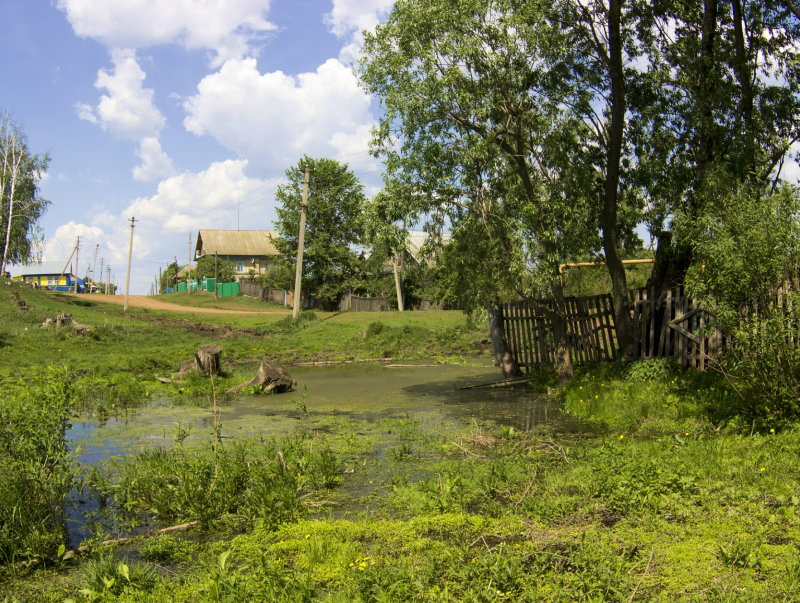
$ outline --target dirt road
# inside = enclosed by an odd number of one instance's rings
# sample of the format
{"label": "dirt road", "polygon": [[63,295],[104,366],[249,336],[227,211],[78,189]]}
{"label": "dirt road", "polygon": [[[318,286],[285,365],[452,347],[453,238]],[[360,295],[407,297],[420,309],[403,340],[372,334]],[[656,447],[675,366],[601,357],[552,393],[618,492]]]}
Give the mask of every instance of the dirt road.
{"label": "dirt road", "polygon": [[[141,308],[151,310],[187,313],[208,314],[256,315],[280,315],[289,314],[291,311],[276,311],[272,310],[258,311],[227,310],[223,309],[195,307],[169,303],[141,295],[130,295],[128,304],[129,308]],[[107,296],[78,294],[63,294],[63,295],[97,303],[109,303],[119,305],[124,305],[124,295],[111,295]]]}

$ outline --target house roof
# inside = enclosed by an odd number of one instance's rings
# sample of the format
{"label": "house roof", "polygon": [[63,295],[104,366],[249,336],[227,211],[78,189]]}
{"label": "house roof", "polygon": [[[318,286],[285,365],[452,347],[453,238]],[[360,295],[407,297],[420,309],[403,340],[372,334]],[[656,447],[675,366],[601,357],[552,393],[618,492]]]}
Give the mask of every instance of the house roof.
{"label": "house roof", "polygon": [[224,256],[273,256],[279,253],[270,237],[275,239],[279,237],[278,232],[273,230],[229,230],[201,229],[198,234],[197,242],[195,250],[195,257],[214,253]]}
{"label": "house roof", "polygon": [[[406,246],[407,250],[414,259],[418,261],[422,249],[428,239],[429,235],[428,233],[424,231],[411,230],[407,232],[406,241]],[[443,233],[441,237],[443,244],[447,244],[451,239],[451,235],[448,233]]]}
{"label": "house roof", "polygon": [[10,273],[12,277],[21,276],[34,276],[61,275],[63,270],[65,274],[69,274],[74,277],[74,273],[72,270],[73,264],[71,260],[65,271],[64,269],[67,262],[64,260],[50,260],[23,266],[19,265],[11,265],[5,269]]}

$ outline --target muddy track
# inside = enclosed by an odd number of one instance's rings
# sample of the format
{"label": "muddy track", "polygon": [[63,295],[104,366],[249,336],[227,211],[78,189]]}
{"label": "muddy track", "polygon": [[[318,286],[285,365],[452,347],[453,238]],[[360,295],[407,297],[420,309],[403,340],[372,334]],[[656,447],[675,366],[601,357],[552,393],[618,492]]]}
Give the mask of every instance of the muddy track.
{"label": "muddy track", "polygon": [[[141,308],[149,310],[199,314],[259,315],[289,315],[291,311],[278,311],[272,310],[256,311],[230,310],[211,308],[202,308],[169,303],[148,296],[138,295],[130,295],[128,307]],[[62,294],[62,295],[96,303],[106,303],[118,305],[124,305],[124,296],[120,295],[107,296],[80,294]]]}

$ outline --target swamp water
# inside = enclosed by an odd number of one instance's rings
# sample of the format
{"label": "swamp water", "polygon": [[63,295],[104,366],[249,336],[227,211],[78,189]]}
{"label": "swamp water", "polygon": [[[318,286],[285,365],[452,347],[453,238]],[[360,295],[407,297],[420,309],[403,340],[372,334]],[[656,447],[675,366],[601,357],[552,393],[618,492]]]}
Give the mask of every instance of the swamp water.
{"label": "swamp water", "polygon": [[[392,368],[380,365],[347,365],[320,367],[292,367],[290,371],[297,384],[295,391],[287,394],[237,397],[218,405],[218,420],[223,444],[248,437],[287,437],[298,431],[310,431],[322,438],[372,438],[368,449],[340,458],[341,472],[347,474],[339,490],[351,501],[367,501],[378,492],[380,485],[394,479],[393,473],[399,469],[390,462],[403,438],[402,430],[392,431],[390,423],[396,419],[406,420],[430,431],[445,433],[473,425],[478,429],[500,425],[523,432],[534,431],[556,434],[587,432],[586,426],[562,413],[556,403],[524,383],[511,387],[458,390],[462,386],[491,383],[499,379],[497,368],[491,366],[457,365],[422,366]],[[98,418],[87,416],[76,417],[67,438],[78,454],[77,461],[86,468],[114,458],[149,449],[178,445],[209,449],[214,439],[214,417],[210,403],[201,407],[173,405],[167,397],[123,412],[113,417]],[[70,546],[75,546],[92,534],[91,523],[102,505],[95,499],[75,493],[76,503],[69,517]],[[417,481],[423,475],[412,468],[404,470],[403,480]],[[349,504],[335,514],[347,514],[360,505]],[[368,459],[374,469],[366,471]]]}

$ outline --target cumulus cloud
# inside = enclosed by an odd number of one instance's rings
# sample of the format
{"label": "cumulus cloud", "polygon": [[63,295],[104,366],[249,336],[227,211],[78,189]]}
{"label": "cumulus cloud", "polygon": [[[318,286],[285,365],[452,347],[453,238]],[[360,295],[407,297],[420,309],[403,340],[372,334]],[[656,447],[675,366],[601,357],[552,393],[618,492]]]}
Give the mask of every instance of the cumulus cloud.
{"label": "cumulus cloud", "polygon": [[[247,215],[248,228],[267,229],[271,227],[271,223],[264,211],[264,206],[270,207],[271,195],[274,189],[264,190],[265,181],[245,176],[246,160],[228,160],[214,163],[206,170],[197,173],[187,172],[160,181],[155,195],[136,199],[123,212],[123,216],[135,215],[145,228],[189,231],[202,227],[224,228],[236,225],[237,195],[241,194],[243,200],[241,204]],[[260,208],[256,215],[250,212],[256,207]]]}
{"label": "cumulus cloud", "polygon": [[94,86],[108,93],[101,96],[99,104],[95,107],[79,102],[75,107],[80,118],[99,125],[105,130],[120,138],[131,140],[136,140],[156,136],[165,124],[165,119],[153,102],[154,91],[143,86],[146,75],[137,62],[135,49],[117,49],[111,51],[111,58],[114,65],[113,73],[101,68]]}
{"label": "cumulus cloud", "polygon": [[136,198],[119,212],[93,206],[91,224],[72,221],[57,228],[53,236],[47,240],[43,259],[48,260],[66,260],[73,248],[78,234],[85,243],[81,252],[81,274],[85,273],[86,264],[83,260],[93,256],[95,244],[100,244],[99,255],[110,265],[119,282],[123,283],[127,260],[130,216],[136,216],[131,284],[132,293],[145,294],[159,265],[165,265],[177,257],[181,264],[186,261],[188,232],[195,237],[199,228],[237,228],[237,191],[241,192],[242,226],[249,229],[271,229],[275,214],[273,197],[277,182],[268,183],[245,175],[244,170],[247,164],[246,160],[228,160],[212,164],[207,170],[195,173],[187,172],[167,178],[160,182],[154,196]]}
{"label": "cumulus cloud", "polygon": [[363,41],[363,30],[371,31],[378,24],[386,18],[391,10],[395,0],[333,0],[333,7],[331,12],[326,15],[325,21],[333,34],[340,38],[348,41],[340,53],[340,59],[346,63],[352,62],[358,58]]}
{"label": "cumulus cloud", "polygon": [[198,93],[183,102],[188,115],[183,122],[187,130],[199,136],[209,134],[225,147],[251,160],[257,169],[279,173],[303,155],[324,156],[338,155],[365,150],[368,130],[374,121],[370,111],[370,99],[358,85],[358,81],[349,68],[336,59],[329,59],[314,72],[291,76],[280,71],[262,74],[258,72],[255,59],[229,60],[218,72],[204,78],[198,86]]}
{"label": "cumulus cloud", "polygon": [[169,176],[175,174],[175,169],[172,161],[163,150],[157,137],[148,137],[141,140],[139,148],[135,153],[143,163],[133,169],[133,178],[140,181],[150,181]]}
{"label": "cumulus cloud", "polygon": [[208,49],[215,52],[210,61],[215,68],[226,60],[256,54],[253,43],[277,27],[266,19],[271,0],[58,0],[57,7],[64,11],[77,36],[96,39],[111,48],[128,47],[144,48],[162,44],[177,43],[188,49]]}

